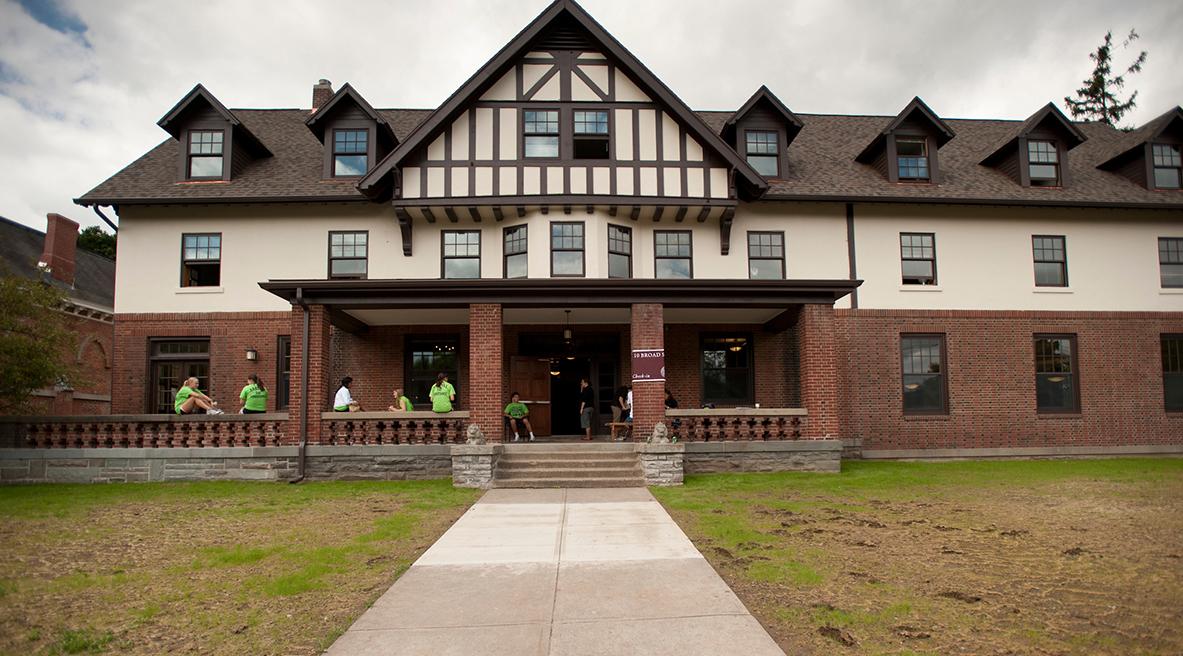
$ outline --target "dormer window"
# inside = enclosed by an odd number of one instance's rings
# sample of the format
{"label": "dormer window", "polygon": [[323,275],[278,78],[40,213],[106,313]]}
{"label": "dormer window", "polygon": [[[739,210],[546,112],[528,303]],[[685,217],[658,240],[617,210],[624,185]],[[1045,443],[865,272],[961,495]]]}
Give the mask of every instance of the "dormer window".
{"label": "dormer window", "polygon": [[1043,140],[1031,140],[1027,141],[1028,149],[1028,169],[1031,186],[1060,186],[1060,165],[1057,147],[1054,142]]}
{"label": "dormer window", "polygon": [[1163,144],[1152,144],[1154,186],[1158,189],[1180,189],[1183,182],[1183,163],[1179,145]]}
{"label": "dormer window", "polygon": [[189,132],[187,176],[190,179],[223,179],[223,150],[224,130],[194,130]]}
{"label": "dormer window", "polygon": [[609,159],[610,148],[608,111],[574,111],[574,159]]}
{"label": "dormer window", "polygon": [[523,147],[524,156],[528,158],[559,158],[559,112],[555,110],[545,110],[541,111],[525,110],[523,114]]}
{"label": "dormer window", "polygon": [[926,181],[930,179],[927,139],[923,137],[896,137],[896,144],[898,176],[901,181]]}
{"label": "dormer window", "polygon": [[363,129],[338,129],[333,131],[333,176],[338,177],[352,177],[365,175],[368,168],[368,131]]}
{"label": "dormer window", "polygon": [[745,152],[747,162],[761,175],[765,177],[779,177],[778,146],[778,132],[770,130],[745,130]]}

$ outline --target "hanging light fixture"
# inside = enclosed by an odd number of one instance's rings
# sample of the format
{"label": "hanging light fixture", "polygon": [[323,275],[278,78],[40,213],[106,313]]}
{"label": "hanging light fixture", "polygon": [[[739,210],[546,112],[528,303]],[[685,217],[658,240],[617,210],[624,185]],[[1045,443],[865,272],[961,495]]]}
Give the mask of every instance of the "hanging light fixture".
{"label": "hanging light fixture", "polygon": [[564,342],[569,346],[573,340],[573,331],[571,321],[571,310],[565,310],[565,314],[566,316],[564,326],[562,333]]}
{"label": "hanging light fixture", "polygon": [[556,376],[556,377],[560,375],[559,364],[558,360],[552,359],[550,362],[549,372],[551,376]]}

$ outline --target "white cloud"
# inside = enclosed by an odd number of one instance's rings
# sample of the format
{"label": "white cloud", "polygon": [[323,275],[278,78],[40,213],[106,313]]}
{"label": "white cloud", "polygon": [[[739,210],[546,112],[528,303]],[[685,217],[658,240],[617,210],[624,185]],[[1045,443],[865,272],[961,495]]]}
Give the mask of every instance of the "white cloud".
{"label": "white cloud", "polygon": [[[376,107],[435,107],[545,7],[543,0],[494,2],[478,0],[344,2],[208,0],[144,0],[126,1],[60,0],[61,8],[88,26],[84,36],[62,34],[34,20],[12,0],[0,0],[0,195],[0,215],[42,228],[46,212],[62,212],[88,225],[99,219],[70,202],[167,137],[154,123],[196,82],[202,82],[229,107],[306,107],[317,78],[353,83]],[[1047,102],[1071,93],[1091,69],[1087,56],[1108,28],[1121,35],[1133,25],[1143,36],[1137,45],[1150,51],[1148,67],[1130,83],[1142,92],[1131,122],[1140,123],[1183,101],[1183,82],[1175,64],[1183,60],[1183,6],[1173,0],[1120,3],[1092,0],[1071,3],[885,1],[808,2],[800,0],[585,0],[584,7],[692,107],[711,110],[736,108],[760,84],[768,84],[794,111],[893,115],[914,95],[921,95],[941,116],[1023,118]]]}

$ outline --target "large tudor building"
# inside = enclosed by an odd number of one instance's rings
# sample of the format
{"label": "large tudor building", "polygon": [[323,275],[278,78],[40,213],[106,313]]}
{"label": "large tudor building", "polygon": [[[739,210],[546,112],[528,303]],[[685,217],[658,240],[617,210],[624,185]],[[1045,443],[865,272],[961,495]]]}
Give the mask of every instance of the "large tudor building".
{"label": "large tudor building", "polygon": [[[1183,445],[1183,193],[1180,189],[1183,112],[1178,106],[1133,132],[1069,120],[1051,103],[1021,121],[942,118],[917,97],[894,116],[796,114],[763,86],[736,111],[693,111],[574,2],[557,0],[435,110],[377,109],[353,87],[317,83],[309,109],[231,109],[199,84],[158,122],[170,138],[77,200],[83,206],[112,206],[120,218],[115,316],[114,413],[169,412],[176,385],[191,374],[228,406],[251,371],[272,383],[272,404],[296,422],[329,409],[335,380],[349,374],[363,407],[383,411],[398,386],[419,405],[438,371],[450,372],[460,405],[494,440],[501,436],[501,410],[511,390],[521,392],[541,434],[578,434],[577,381],[590,377],[604,425],[617,387],[637,377],[630,351],[664,349],[665,382],[636,381],[635,422],[646,430],[664,417],[663,386],[687,407],[804,409],[803,437],[843,437],[872,455],[962,454],[975,447],[997,454],[1154,451]],[[309,441],[318,441],[320,422],[308,422]]]}

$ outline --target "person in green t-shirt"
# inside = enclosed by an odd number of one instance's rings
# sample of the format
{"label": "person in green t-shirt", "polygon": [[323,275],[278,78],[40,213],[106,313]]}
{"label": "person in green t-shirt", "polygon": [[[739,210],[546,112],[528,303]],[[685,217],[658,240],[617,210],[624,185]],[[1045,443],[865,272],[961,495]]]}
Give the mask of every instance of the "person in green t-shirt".
{"label": "person in green t-shirt", "polygon": [[394,405],[389,406],[388,410],[392,412],[397,412],[404,411],[408,412],[413,411],[413,405],[409,398],[404,395],[402,388],[395,388],[393,391]]}
{"label": "person in green t-shirt", "polygon": [[453,403],[455,399],[455,389],[449,381],[447,374],[442,372],[437,376],[437,380],[432,386],[429,391],[429,397],[432,402],[432,410],[437,413],[447,413],[453,410]]}
{"label": "person in green t-shirt", "polygon": [[240,414],[256,414],[265,413],[268,395],[268,392],[260,378],[255,374],[250,374],[247,378],[247,384],[242,390],[240,394],[240,400],[243,405],[240,409]]}
{"label": "person in green t-shirt", "polygon": [[520,396],[516,391],[511,394],[510,403],[504,408],[504,414],[513,432],[513,441],[519,441],[519,425],[524,425],[529,434],[529,441],[535,440],[531,425],[528,418],[529,410],[527,406],[520,402]]}
{"label": "person in green t-shirt", "polygon": [[217,408],[217,403],[208,396],[198,390],[199,380],[195,377],[189,377],[178,390],[175,397],[174,406],[175,413],[179,415],[193,414],[200,409],[209,414],[223,414],[223,411]]}

